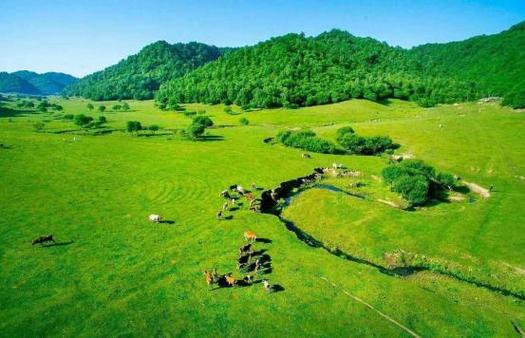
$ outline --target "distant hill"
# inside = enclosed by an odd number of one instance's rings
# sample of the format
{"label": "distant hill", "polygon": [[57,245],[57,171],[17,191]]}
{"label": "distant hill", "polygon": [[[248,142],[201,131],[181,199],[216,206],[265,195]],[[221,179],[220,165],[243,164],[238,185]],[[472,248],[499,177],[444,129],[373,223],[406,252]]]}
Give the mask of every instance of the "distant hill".
{"label": "distant hill", "polygon": [[128,57],[117,64],[83,78],[78,82],[66,89],[67,95],[76,95],[97,100],[122,99],[148,99],[153,98],[154,93],[162,83],[175,78],[180,77],[192,70],[218,58],[225,52],[230,52],[230,49],[223,49],[196,42],[170,44],[164,41],[159,41],[145,47],[137,54]]}
{"label": "distant hill", "polygon": [[505,97],[504,102],[515,107],[525,106],[525,66],[525,24],[521,23],[502,33],[489,36],[481,36],[459,42],[427,45],[408,50],[394,47],[370,38],[356,37],[347,32],[335,30],[311,38],[296,33],[274,38],[256,45],[234,50],[217,60],[191,72],[184,77],[171,80],[160,88],[157,98],[161,105],[179,102],[233,103],[248,107],[304,106],[337,102],[351,98],[364,98],[376,101],[392,98],[397,98],[415,101],[424,106],[470,100],[489,95],[500,95]]}
{"label": "distant hill", "polygon": [[24,70],[11,73],[1,72],[0,75],[0,92],[36,95],[53,95],[61,93],[63,91],[64,87],[77,81],[77,78],[67,74],[51,72],[40,74]]}
{"label": "distant hill", "polygon": [[505,102],[512,106],[519,107],[525,107],[525,21],[499,34],[478,36],[463,41],[440,44],[428,44],[416,47],[410,50],[411,57],[418,60],[423,66],[426,73],[438,76],[446,76],[471,82],[476,84],[480,96],[504,96]]}

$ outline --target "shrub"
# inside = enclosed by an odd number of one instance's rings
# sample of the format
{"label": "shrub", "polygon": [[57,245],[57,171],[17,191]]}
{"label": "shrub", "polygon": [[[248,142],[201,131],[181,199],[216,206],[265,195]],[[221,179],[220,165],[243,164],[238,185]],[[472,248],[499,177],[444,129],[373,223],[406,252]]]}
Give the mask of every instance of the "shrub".
{"label": "shrub", "polygon": [[106,109],[107,108],[103,105],[102,105],[98,107],[98,109],[100,112],[104,112]]}
{"label": "shrub", "polygon": [[74,116],[73,114],[66,114],[62,117],[65,119],[69,120],[73,120]]}
{"label": "shrub", "polygon": [[192,139],[197,139],[201,137],[204,134],[206,127],[204,126],[205,125],[192,123],[192,124],[189,125],[186,131],[187,135]]}
{"label": "shrub", "polygon": [[107,120],[105,116],[99,116],[98,118],[98,122],[102,124],[107,122]]}
{"label": "shrub", "polygon": [[33,123],[33,128],[34,126],[35,131],[40,132],[44,130],[45,126],[46,125],[42,122],[38,122],[34,124]]}
{"label": "shrub", "polygon": [[79,126],[83,128],[88,128],[93,120],[93,117],[84,115],[85,114],[81,114],[74,116],[74,123]]}
{"label": "shrub", "polygon": [[207,116],[197,116],[193,118],[192,123],[193,124],[200,124],[206,126],[204,127],[209,127],[213,126],[213,121]]}
{"label": "shrub", "polygon": [[331,154],[340,153],[336,146],[332,142],[316,137],[316,135],[313,131],[309,130],[302,130],[300,131],[282,131],[277,135],[277,139],[286,146],[297,148],[313,152]]}
{"label": "shrub", "polygon": [[112,110],[117,111],[121,110],[122,106],[120,104],[116,104],[112,106]]}
{"label": "shrub", "polygon": [[128,103],[124,102],[121,106],[121,110],[124,111],[129,111],[130,109],[130,107]]}
{"label": "shrub", "polygon": [[358,136],[350,126],[338,129],[336,133],[336,140],[346,150],[353,154],[370,155],[374,155],[382,153],[390,149],[394,149],[395,145],[389,137],[383,136],[366,137]]}
{"label": "shrub", "polygon": [[137,132],[143,129],[140,121],[127,121],[126,128],[127,132],[134,133],[132,132]]}
{"label": "shrub", "polygon": [[393,164],[383,169],[382,174],[383,178],[387,184],[391,186],[392,191],[399,193],[408,201],[411,206],[422,205],[426,203],[431,197],[437,197],[439,193],[443,188],[452,189],[454,185],[454,177],[448,173],[437,173],[433,167],[426,165],[422,160],[406,160],[398,164]]}
{"label": "shrub", "polygon": [[249,125],[249,120],[247,118],[243,117],[239,119],[239,121],[241,125]]}

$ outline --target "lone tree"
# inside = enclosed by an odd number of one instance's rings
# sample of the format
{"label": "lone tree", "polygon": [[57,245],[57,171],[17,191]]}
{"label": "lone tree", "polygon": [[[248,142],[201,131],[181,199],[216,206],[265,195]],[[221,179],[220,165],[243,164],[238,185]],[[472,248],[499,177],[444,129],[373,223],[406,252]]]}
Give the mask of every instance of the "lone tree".
{"label": "lone tree", "polygon": [[91,125],[94,119],[92,118],[94,117],[83,115],[85,114],[79,114],[74,117],[74,123],[82,128],[87,128],[91,127]]}
{"label": "lone tree", "polygon": [[126,125],[126,128],[127,132],[134,133],[134,132],[138,134],[138,130],[139,131],[143,129],[141,123],[138,121],[128,121]]}
{"label": "lone tree", "polygon": [[98,109],[100,112],[104,112],[106,110],[106,106],[102,105],[98,107]]}
{"label": "lone tree", "polygon": [[112,106],[112,110],[117,111],[121,110],[122,106],[120,104],[116,104]]}
{"label": "lone tree", "polygon": [[192,123],[188,126],[187,131],[188,136],[192,139],[195,140],[201,137],[204,133],[206,129],[207,128],[213,126],[213,122],[208,116],[204,116],[200,115],[202,116],[197,116],[193,118]]}
{"label": "lone tree", "polygon": [[130,107],[128,103],[124,102],[121,106],[121,110],[124,111],[129,111],[130,109]]}
{"label": "lone tree", "polygon": [[92,111],[94,108],[93,104],[89,103],[87,105],[87,109],[90,111]]}

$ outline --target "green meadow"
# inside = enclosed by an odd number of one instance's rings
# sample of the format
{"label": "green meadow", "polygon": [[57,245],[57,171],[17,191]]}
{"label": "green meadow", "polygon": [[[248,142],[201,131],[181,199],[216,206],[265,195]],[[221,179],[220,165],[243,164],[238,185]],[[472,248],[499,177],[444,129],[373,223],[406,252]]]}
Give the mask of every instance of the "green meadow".
{"label": "green meadow", "polygon": [[[184,113],[159,110],[152,101],[129,101],[130,111],[111,111],[114,101],[92,102],[96,107],[103,103],[109,109],[103,113],[87,111],[88,99],[49,99],[63,106],[63,112],[20,111],[12,101],[0,113],[0,210],[0,336],[172,336],[329,337],[372,336],[405,337],[414,334],[424,337],[517,337],[516,328],[525,328],[525,289],[525,146],[525,114],[496,104],[469,103],[422,108],[413,103],[393,100],[383,105],[362,99],[298,109],[265,109],[245,112],[233,105],[233,114],[226,113],[223,105],[188,104],[185,111],[203,111],[215,122],[204,140],[191,141],[178,133],[192,122]],[[409,211],[389,205],[403,202],[382,181],[381,170],[389,164],[387,156],[328,155],[312,153],[310,159],[301,156],[304,151],[262,141],[287,128],[310,128],[323,138],[334,140],[337,128],[350,125],[361,135],[386,135],[402,146],[395,153],[411,156],[482,187],[494,186],[489,199],[469,190]],[[339,162],[359,175],[351,177],[327,177],[322,183],[338,190],[317,186],[295,193],[280,215],[320,242],[372,264],[345,259],[325,249],[309,246],[287,228],[278,216],[251,212],[245,199],[236,211],[226,212],[232,219],[218,220],[216,214],[224,202],[219,193],[234,183],[250,189],[252,183],[267,190],[282,182],[309,174],[317,167],[327,167]],[[271,258],[271,273],[260,275],[284,290],[266,294],[261,282],[245,287],[209,289],[202,273],[207,268],[241,277],[235,266],[246,229],[271,241],[255,243],[255,249],[264,249]],[[406,275],[391,275],[372,265],[388,266],[387,255],[402,252],[426,257],[432,268]],[[95,135],[81,130],[63,114],[82,114],[107,117],[106,133]],[[159,125],[162,130],[131,135],[123,130],[130,119],[146,125]],[[34,237],[53,233],[59,245],[44,247],[30,245]],[[159,214],[171,222],[157,224],[148,221],[149,214]],[[35,130],[36,123],[45,123],[42,131]],[[240,117],[250,120],[248,125],[240,124]],[[365,196],[358,199],[345,191]]]}

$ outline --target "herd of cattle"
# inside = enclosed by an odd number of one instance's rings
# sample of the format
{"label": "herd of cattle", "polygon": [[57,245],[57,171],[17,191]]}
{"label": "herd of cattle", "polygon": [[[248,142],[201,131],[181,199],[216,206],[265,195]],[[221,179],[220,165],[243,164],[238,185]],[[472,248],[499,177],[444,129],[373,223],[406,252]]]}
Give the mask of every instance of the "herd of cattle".
{"label": "herd of cattle", "polygon": [[262,282],[263,288],[266,292],[271,292],[277,290],[277,288],[269,283],[268,279],[264,278],[259,280],[255,280],[257,275],[271,273],[271,257],[267,254],[265,249],[255,250],[254,245],[257,240],[256,234],[252,231],[246,231],[244,234],[244,238],[249,243],[242,245],[239,249],[239,256],[237,260],[237,268],[240,273],[245,275],[240,278],[235,278],[231,272],[224,274],[219,274],[216,269],[204,271],[205,280],[208,286],[212,288],[215,284],[219,288],[224,287],[249,286],[253,284]]}

